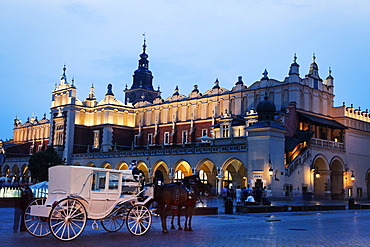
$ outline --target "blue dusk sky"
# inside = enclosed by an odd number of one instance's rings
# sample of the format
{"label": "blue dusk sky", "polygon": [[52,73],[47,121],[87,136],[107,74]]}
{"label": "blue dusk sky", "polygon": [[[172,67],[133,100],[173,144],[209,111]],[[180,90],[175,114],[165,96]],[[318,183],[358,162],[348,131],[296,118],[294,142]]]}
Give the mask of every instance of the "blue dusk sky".
{"label": "blue dusk sky", "polygon": [[89,89],[93,83],[98,101],[102,100],[107,91],[107,85],[111,82],[116,99],[123,101],[125,85],[131,86],[133,73],[137,68],[139,55],[142,51],[143,38],[142,33],[146,33],[149,67],[154,77],[153,86],[162,90],[162,98],[170,97],[178,84],[180,94],[188,95],[196,84],[202,93],[213,87],[216,77],[220,82],[220,86],[229,90],[234,86],[238,76],[243,76],[244,83],[248,86],[262,77],[263,70],[267,69],[269,77],[282,81],[286,77],[295,52],[297,54],[301,78],[307,74],[315,52],[321,79],[327,78],[329,66],[334,77],[335,107],[345,103],[364,110],[370,107],[369,90],[370,42],[370,1],[360,0],[226,0],[187,0],[183,1],[163,0],[100,0],[62,0],[2,1],[0,11],[0,86],[0,139],[12,139],[13,120],[16,116],[24,122],[31,116],[42,118],[45,112],[49,118],[51,94],[63,71],[62,66],[66,64],[68,82],[74,77],[79,100],[88,97]]}

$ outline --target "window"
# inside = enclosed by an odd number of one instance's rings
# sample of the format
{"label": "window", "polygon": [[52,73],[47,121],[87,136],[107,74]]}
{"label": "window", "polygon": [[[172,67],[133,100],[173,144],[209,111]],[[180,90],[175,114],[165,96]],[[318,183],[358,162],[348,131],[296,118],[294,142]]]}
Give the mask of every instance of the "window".
{"label": "window", "polygon": [[140,136],[136,135],[134,137],[134,146],[138,146],[139,137]]}
{"label": "window", "polygon": [[55,139],[55,145],[64,145],[64,124],[58,124],[57,126],[56,124]]}
{"label": "window", "polygon": [[208,132],[207,133],[207,129],[202,129],[202,136],[206,136]]}
{"label": "window", "polygon": [[119,175],[116,173],[111,173],[110,171],[109,176],[109,190],[118,190],[118,183]]}
{"label": "window", "polygon": [[92,190],[97,191],[106,189],[105,188],[106,176],[106,172],[102,172],[94,171],[93,176],[92,186]]}
{"label": "window", "polygon": [[312,80],[314,81],[314,86],[313,84],[314,89],[318,89],[318,80],[316,79]]}
{"label": "window", "polygon": [[175,173],[174,182],[178,182],[184,178],[184,175],[181,170],[177,170]]}
{"label": "window", "polygon": [[207,184],[207,175],[205,171],[204,170],[200,170],[199,173],[199,177],[202,183]]}
{"label": "window", "polygon": [[99,147],[100,131],[98,130],[94,130],[93,134],[94,136],[93,143],[93,147],[94,149],[98,149]]}
{"label": "window", "polygon": [[222,133],[222,137],[226,138],[229,137],[229,125],[225,124],[226,125],[223,125]]}
{"label": "window", "polygon": [[187,133],[188,132],[184,131],[182,133],[182,144],[186,144],[187,142]]}
{"label": "window", "polygon": [[148,136],[147,144],[149,145],[153,145],[152,140],[153,134],[151,133],[149,133]]}
{"label": "window", "polygon": [[167,145],[169,144],[169,132],[165,132],[164,135],[164,144]]}
{"label": "window", "polygon": [[349,186],[348,189],[348,197],[353,197],[353,187]]}

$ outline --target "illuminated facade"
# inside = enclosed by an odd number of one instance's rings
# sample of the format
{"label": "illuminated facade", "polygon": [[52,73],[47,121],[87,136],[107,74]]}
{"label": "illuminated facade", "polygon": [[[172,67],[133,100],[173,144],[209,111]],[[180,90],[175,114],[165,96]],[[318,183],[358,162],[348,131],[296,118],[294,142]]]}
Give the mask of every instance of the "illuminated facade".
{"label": "illuminated facade", "polygon": [[[223,186],[262,186],[269,190],[274,197],[291,197],[295,195],[313,194],[317,198],[343,199],[349,197],[365,198],[370,196],[370,171],[370,117],[368,112],[345,106],[334,107],[334,80],[330,70],[326,80],[321,80],[315,55],[306,76],[300,77],[300,67],[295,56],[287,77],[281,81],[269,78],[266,69],[261,79],[247,86],[240,75],[236,81],[234,87],[229,90],[221,87],[217,78],[212,88],[201,94],[197,85],[187,96],[180,93],[177,85],[173,94],[165,99],[161,97],[161,92],[152,87],[153,75],[150,73],[145,41],[138,68],[134,73],[132,87],[124,89],[125,97],[123,103],[114,96],[112,84],[108,85],[104,99],[97,101],[93,85],[88,95],[84,100],[77,99],[77,89],[73,83],[68,83],[65,66],[60,81],[52,92],[51,117],[45,125],[45,129],[50,129],[49,135],[42,139],[53,145],[68,164],[101,167],[116,169],[127,169],[130,161],[134,159],[138,161],[139,168],[145,172],[148,181],[160,180],[166,183],[197,172],[220,191]],[[14,125],[14,141],[27,141],[18,137],[30,134],[19,134],[19,127]],[[3,174],[15,164],[10,162],[11,158],[7,156],[2,169]]]}

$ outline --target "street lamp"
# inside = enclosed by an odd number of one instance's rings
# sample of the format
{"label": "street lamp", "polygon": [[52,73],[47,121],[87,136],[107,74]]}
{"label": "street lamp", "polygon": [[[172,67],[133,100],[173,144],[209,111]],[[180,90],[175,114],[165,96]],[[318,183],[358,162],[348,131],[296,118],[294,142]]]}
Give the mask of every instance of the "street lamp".
{"label": "street lamp", "polygon": [[272,176],[273,174],[273,169],[270,165],[269,171],[269,175]]}
{"label": "street lamp", "polygon": [[318,170],[318,168],[316,168],[315,171],[315,178],[319,179],[320,178],[320,174]]}
{"label": "street lamp", "polygon": [[354,172],[352,170],[351,180],[354,181],[355,179]]}

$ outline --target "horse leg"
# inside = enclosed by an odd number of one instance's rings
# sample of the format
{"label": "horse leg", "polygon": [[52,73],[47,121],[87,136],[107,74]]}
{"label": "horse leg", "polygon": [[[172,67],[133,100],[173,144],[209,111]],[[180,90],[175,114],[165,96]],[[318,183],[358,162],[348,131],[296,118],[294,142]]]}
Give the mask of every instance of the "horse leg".
{"label": "horse leg", "polygon": [[184,227],[184,231],[188,231],[188,215],[189,217],[188,210],[188,206],[186,206],[185,211],[185,220]]}
{"label": "horse leg", "polygon": [[181,215],[181,208],[182,210],[181,206],[178,212],[178,230],[183,230],[182,226],[181,225],[180,219]]}
{"label": "horse leg", "polygon": [[169,229],[173,229],[171,230],[176,229],[174,225],[174,223],[175,213],[173,209],[172,211],[172,215],[171,224],[171,228]]}
{"label": "horse leg", "polygon": [[168,229],[167,231],[166,221],[167,213],[167,209],[166,205],[161,205],[161,216],[162,228],[162,232],[165,233],[169,233]]}
{"label": "horse leg", "polygon": [[186,210],[186,216],[185,225],[185,229],[183,230],[188,231],[193,231],[193,230],[191,226],[192,217],[194,209],[194,206],[188,206]]}
{"label": "horse leg", "polygon": [[189,208],[189,218],[188,227],[188,231],[193,231],[191,224],[192,220],[193,212],[194,214],[194,209],[195,205],[190,207]]}

